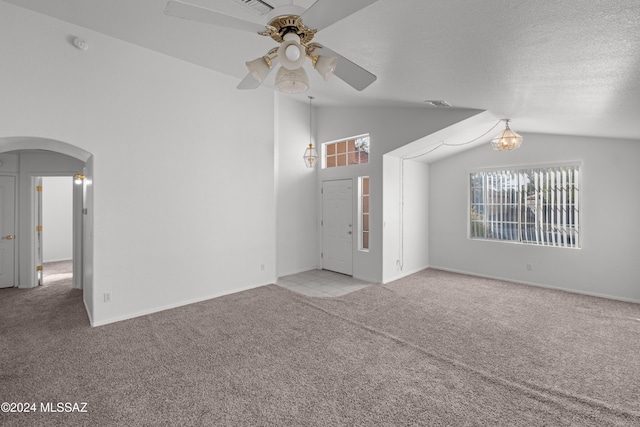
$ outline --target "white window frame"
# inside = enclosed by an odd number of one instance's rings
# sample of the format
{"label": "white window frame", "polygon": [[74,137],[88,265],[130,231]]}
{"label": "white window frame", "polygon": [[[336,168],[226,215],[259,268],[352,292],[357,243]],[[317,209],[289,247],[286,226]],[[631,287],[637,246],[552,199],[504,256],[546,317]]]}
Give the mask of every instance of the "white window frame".
{"label": "white window frame", "polygon": [[[350,166],[354,166],[360,164],[368,164],[369,162],[367,158],[367,163],[359,163],[350,165],[348,162],[344,165],[340,166],[327,167],[327,146],[338,143],[342,142],[346,142],[348,145],[348,141],[353,140],[357,140],[363,138],[368,138],[369,142],[369,149],[366,153],[370,156],[371,141],[370,134],[367,133],[359,135],[335,140],[326,142],[321,144],[321,169],[335,169]],[[349,151],[345,152],[348,156]]]}
{"label": "white window frame", "polygon": [[[583,166],[581,161],[538,165],[526,165],[499,167],[471,170],[467,175],[468,196],[467,219],[467,235],[469,239],[550,247],[557,247],[579,249],[582,245],[581,193]],[[516,200],[501,191],[497,203],[486,203],[490,198],[488,185],[482,185],[482,203],[474,203],[473,196],[472,177],[477,174],[487,174],[502,175],[493,182],[503,188],[505,179],[512,182],[515,178],[518,182],[514,184]],[[552,186],[550,202],[544,203],[541,189],[538,182],[533,183],[535,197],[527,196],[528,202],[522,200],[523,178],[524,173],[541,173],[546,170],[546,176],[540,182],[547,186],[546,178]],[[576,170],[572,183],[567,181],[567,176],[560,172],[562,168]],[[499,237],[487,237],[486,227],[495,227],[501,232]],[[473,220],[475,206],[482,206],[482,220]],[[562,186],[555,185],[555,177],[557,173],[561,173]],[[573,199],[565,187],[570,184],[574,184]],[[474,228],[474,224],[482,227],[484,236],[477,236],[478,228]],[[490,220],[487,212],[490,208],[494,213]],[[505,224],[510,224],[515,227],[515,231],[509,229]],[[562,202],[559,206],[555,201],[560,199]],[[548,173],[553,173],[552,179]],[[566,220],[568,214],[571,220]],[[517,213],[514,215],[514,206]],[[502,237],[503,233],[509,236]]]}

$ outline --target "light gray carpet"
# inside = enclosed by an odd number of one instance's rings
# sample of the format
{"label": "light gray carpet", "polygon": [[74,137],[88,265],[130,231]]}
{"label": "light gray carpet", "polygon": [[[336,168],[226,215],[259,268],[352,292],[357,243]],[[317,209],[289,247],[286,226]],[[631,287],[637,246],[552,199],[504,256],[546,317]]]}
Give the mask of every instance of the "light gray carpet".
{"label": "light gray carpet", "polygon": [[640,425],[640,305],[608,300],[430,270],[426,270],[388,285],[375,285],[339,298],[315,298],[303,296],[273,285],[98,328],[89,328],[80,293],[68,286],[48,286],[32,290],[0,289],[0,401],[24,402],[87,402],[88,413],[0,414],[1,425],[246,425],[250,426],[419,425],[589,426]]}
{"label": "light gray carpet", "polygon": [[68,280],[72,279],[73,271],[73,267],[72,260],[65,260],[63,261],[47,262],[43,264],[43,285],[48,285],[65,284]]}

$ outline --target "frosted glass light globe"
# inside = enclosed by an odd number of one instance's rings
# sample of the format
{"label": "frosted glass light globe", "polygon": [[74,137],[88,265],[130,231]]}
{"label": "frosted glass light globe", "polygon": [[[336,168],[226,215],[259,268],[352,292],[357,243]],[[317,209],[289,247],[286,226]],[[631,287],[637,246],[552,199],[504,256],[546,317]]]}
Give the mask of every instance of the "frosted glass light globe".
{"label": "frosted glass light globe", "polygon": [[290,70],[295,70],[301,67],[306,58],[305,49],[300,43],[300,38],[297,34],[290,32],[283,37],[283,41],[278,49],[277,54],[282,66]]}
{"label": "frosted glass light globe", "polygon": [[299,68],[295,70],[289,70],[284,67],[280,67],[276,75],[276,89],[284,93],[296,94],[305,92],[309,87],[309,80],[304,68]]}
{"label": "frosted glass light globe", "polygon": [[298,46],[294,44],[291,44],[286,47],[285,52],[286,57],[291,61],[297,61],[300,57],[301,54]]}

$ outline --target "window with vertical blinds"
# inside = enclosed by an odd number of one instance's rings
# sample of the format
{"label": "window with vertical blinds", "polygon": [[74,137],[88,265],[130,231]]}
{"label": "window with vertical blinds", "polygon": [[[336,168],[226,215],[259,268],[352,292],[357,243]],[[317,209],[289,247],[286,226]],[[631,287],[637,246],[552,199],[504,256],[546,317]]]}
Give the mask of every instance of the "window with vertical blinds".
{"label": "window with vertical blinds", "polygon": [[510,169],[474,172],[470,174],[470,238],[498,240],[537,245],[580,248],[580,168],[578,164],[551,167]]}

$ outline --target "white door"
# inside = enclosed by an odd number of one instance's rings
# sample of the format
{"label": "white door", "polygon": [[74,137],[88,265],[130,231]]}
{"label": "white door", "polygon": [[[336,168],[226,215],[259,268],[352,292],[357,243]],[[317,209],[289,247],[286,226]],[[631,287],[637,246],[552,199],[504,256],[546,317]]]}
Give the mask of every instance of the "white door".
{"label": "white door", "polygon": [[322,228],[323,236],[323,252],[322,263],[323,269],[329,270],[345,274],[352,275],[353,240],[352,179],[345,180],[323,181],[323,208]]}
{"label": "white door", "polygon": [[84,179],[81,179],[82,183],[75,183],[73,186],[73,220],[73,253],[72,257],[73,261],[73,280],[74,288],[78,289],[82,289],[83,285],[82,279],[83,277],[83,252],[82,248],[83,240],[83,195]]}
{"label": "white door", "polygon": [[14,264],[15,258],[15,238],[14,234],[15,226],[15,177],[9,176],[0,176],[0,273],[0,288],[13,287],[15,284],[15,268]]}

